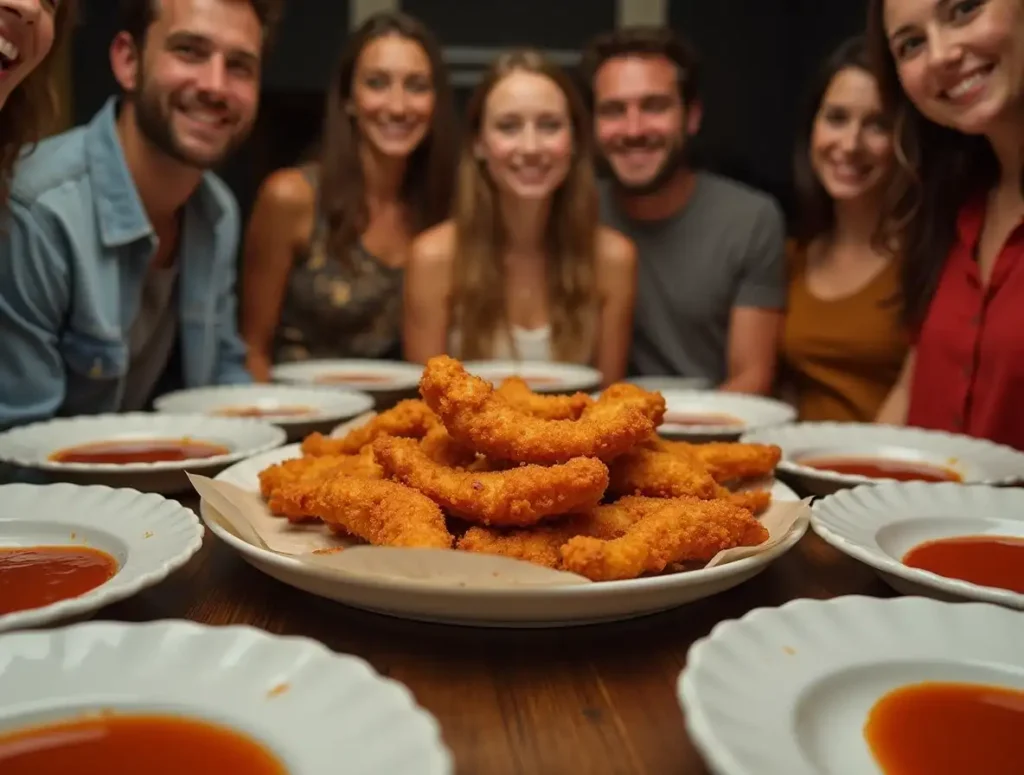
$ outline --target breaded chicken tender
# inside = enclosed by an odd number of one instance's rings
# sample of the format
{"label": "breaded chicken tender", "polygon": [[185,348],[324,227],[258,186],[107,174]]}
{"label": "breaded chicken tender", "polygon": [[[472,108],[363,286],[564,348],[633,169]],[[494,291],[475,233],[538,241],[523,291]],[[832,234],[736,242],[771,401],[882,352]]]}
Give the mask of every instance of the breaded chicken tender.
{"label": "breaded chicken tender", "polygon": [[534,525],[547,517],[565,514],[594,506],[601,500],[608,484],[608,469],[600,460],[589,458],[578,458],[548,467],[526,465],[495,472],[473,472],[450,468],[431,460],[414,440],[383,436],[373,443],[374,454],[387,476],[403,483],[426,495],[451,514],[470,522],[487,525],[520,526]]}
{"label": "breaded chicken tender", "polygon": [[476,452],[497,460],[546,465],[563,463],[573,458],[595,458],[610,461],[653,433],[654,424],[644,411],[641,401],[601,397],[576,420],[551,420],[539,419],[515,407],[495,392],[489,383],[466,372],[459,362],[447,356],[437,356],[428,361],[420,382],[420,390],[425,402],[439,416],[453,438]]}
{"label": "breaded chicken tender", "polygon": [[339,438],[326,437],[318,433],[311,434],[303,442],[301,448],[304,455],[311,456],[356,454],[380,435],[385,434],[402,437],[423,438],[429,430],[439,424],[439,420],[423,401],[416,399],[402,400],[392,408],[375,416],[365,424],[353,429],[343,437]]}
{"label": "breaded chicken tender", "polygon": [[650,503],[641,504],[638,499],[633,503],[648,510],[618,538],[607,540],[585,536],[572,537],[560,550],[564,569],[597,581],[633,579],[647,573],[660,573],[671,563],[707,562],[720,551],[739,546],[756,546],[768,539],[768,531],[748,510],[722,500],[702,500],[694,498],[650,499]]}

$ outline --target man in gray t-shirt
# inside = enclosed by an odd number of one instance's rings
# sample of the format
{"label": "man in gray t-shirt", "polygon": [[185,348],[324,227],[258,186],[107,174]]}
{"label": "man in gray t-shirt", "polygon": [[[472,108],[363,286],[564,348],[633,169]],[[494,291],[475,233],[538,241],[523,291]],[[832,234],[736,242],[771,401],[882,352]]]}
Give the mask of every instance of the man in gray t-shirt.
{"label": "man in gray t-shirt", "polygon": [[619,29],[595,40],[583,62],[592,83],[597,145],[611,179],[601,192],[602,219],[635,241],[639,257],[637,295],[630,363],[633,374],[701,376],[722,389],[750,393],[768,393],[772,387],[786,291],[783,214],[771,197],[719,176],[693,170],[687,163],[686,140],[700,129],[701,107],[697,94],[697,61],[689,46],[668,28]]}

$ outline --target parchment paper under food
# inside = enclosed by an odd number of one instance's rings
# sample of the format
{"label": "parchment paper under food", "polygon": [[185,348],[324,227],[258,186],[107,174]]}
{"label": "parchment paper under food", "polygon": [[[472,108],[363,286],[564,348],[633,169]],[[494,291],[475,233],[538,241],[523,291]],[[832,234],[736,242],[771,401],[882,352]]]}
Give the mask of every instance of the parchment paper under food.
{"label": "parchment paper under food", "polygon": [[[190,473],[189,478],[204,502],[204,515],[247,543],[313,566],[322,572],[353,579],[377,578],[382,581],[413,581],[434,586],[466,586],[493,588],[535,586],[559,586],[600,583],[569,573],[502,556],[455,550],[381,547],[358,544],[332,533],[319,523],[297,524],[271,514],[260,493]],[[775,501],[759,519],[769,532],[769,540],[755,547],[740,547],[719,552],[704,568],[710,568],[767,552],[776,546],[810,517],[809,499],[805,501]]]}

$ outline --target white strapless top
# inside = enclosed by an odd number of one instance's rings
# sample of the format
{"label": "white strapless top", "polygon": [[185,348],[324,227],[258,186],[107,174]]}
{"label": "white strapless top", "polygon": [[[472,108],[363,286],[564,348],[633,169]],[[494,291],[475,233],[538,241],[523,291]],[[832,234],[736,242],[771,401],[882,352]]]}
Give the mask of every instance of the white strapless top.
{"label": "white strapless top", "polygon": [[[512,326],[511,333],[517,353],[511,352],[507,342],[504,337],[499,337],[491,360],[513,360],[551,362],[553,359],[551,347],[551,329],[550,324],[533,329],[526,329]],[[461,336],[459,330],[453,330],[449,337],[449,353],[452,357],[461,358]]]}

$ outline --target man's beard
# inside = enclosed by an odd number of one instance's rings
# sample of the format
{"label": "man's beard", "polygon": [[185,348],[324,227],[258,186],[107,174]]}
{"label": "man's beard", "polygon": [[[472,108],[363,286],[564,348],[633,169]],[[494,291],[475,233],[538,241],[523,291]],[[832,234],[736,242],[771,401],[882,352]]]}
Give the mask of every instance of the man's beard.
{"label": "man's beard", "polygon": [[203,170],[215,167],[244,142],[247,132],[238,132],[225,144],[221,152],[212,157],[208,155],[195,153],[184,147],[178,140],[173,131],[171,109],[165,107],[157,94],[146,88],[145,78],[140,78],[139,88],[130,95],[134,106],[136,124],[141,134],[155,147],[161,152],[184,165]]}
{"label": "man's beard", "polygon": [[665,159],[650,180],[637,184],[631,184],[624,182],[615,174],[614,167],[606,161],[616,188],[625,195],[642,196],[653,194],[662,188],[679,170],[687,165],[689,161],[689,157],[686,151],[687,146],[686,137],[682,137],[670,146]]}

